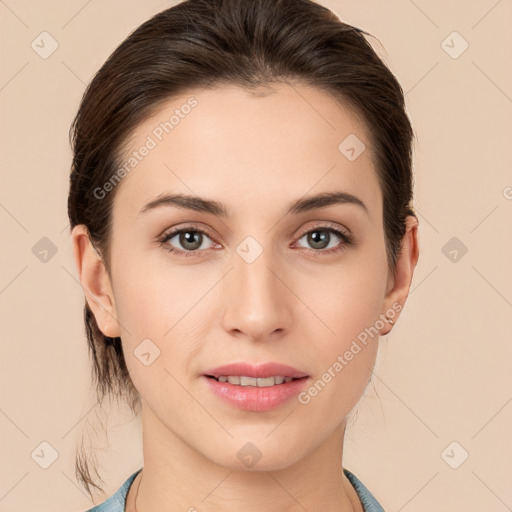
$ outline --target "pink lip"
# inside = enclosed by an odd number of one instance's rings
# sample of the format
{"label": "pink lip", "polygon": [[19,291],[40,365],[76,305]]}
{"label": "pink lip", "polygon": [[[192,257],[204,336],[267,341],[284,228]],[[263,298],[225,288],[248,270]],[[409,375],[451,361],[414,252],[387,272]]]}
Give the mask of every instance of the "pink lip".
{"label": "pink lip", "polygon": [[256,412],[268,411],[284,404],[284,403],[297,396],[304,387],[309,378],[305,377],[285,383],[268,387],[242,386],[217,381],[213,378],[202,375],[201,379],[206,382],[212,392],[225,402],[239,409]]}
{"label": "pink lip", "polygon": [[[305,385],[309,375],[291,366],[273,362],[258,365],[242,362],[219,366],[205,371],[201,377],[206,383],[211,391],[224,401],[237,408],[253,412],[267,411],[280,406],[298,394]],[[215,380],[211,376],[217,377],[222,376],[243,376],[261,378],[276,376],[291,377],[298,380],[267,387],[251,386],[241,386]]]}
{"label": "pink lip", "polygon": [[307,377],[308,374],[290,366],[278,363],[272,362],[259,365],[253,365],[249,363],[239,362],[240,363],[235,363],[224,365],[204,371],[202,375],[219,377],[220,376],[235,376],[262,377],[260,378],[275,376],[279,376],[297,378]]}

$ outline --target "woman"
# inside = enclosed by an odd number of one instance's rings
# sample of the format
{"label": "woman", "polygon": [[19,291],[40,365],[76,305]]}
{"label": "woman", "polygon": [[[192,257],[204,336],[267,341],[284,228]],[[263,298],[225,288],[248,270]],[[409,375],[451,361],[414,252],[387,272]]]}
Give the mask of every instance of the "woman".
{"label": "woman", "polygon": [[[383,511],[376,498],[353,473],[341,465],[347,417],[369,384],[380,338],[394,327],[406,300],[418,256],[417,219],[412,208],[412,129],[405,111],[401,87],[358,29],[345,24],[326,8],[307,0],[188,0],[153,17],[130,35],[109,58],[88,86],[72,127],[73,159],[68,205],[75,262],[85,294],[85,319],[99,401],[108,396],[122,396],[142,418],[144,465],[114,495],[93,510],[138,512],[180,510]],[[96,484],[89,474],[87,456],[77,460],[77,474],[89,491]]]}

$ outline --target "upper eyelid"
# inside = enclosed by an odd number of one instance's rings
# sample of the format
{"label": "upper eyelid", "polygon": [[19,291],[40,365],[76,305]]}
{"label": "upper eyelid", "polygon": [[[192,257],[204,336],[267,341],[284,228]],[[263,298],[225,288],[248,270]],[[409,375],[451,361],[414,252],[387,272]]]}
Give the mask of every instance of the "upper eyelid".
{"label": "upper eyelid", "polygon": [[304,229],[299,232],[301,237],[308,233],[317,229],[324,229],[329,230],[331,229],[340,232],[348,237],[352,236],[351,235],[351,231],[347,228],[335,223],[328,221],[315,221],[314,225]]}
{"label": "upper eyelid", "polygon": [[[306,234],[315,229],[327,229],[331,228],[340,231],[347,236],[351,234],[350,230],[342,226],[332,222],[328,221],[313,221],[315,225],[302,229],[304,230],[299,231],[301,237]],[[166,229],[158,238],[164,238],[172,234],[173,235],[186,230],[202,232],[209,235],[213,237],[210,230],[207,228],[195,223],[189,223],[191,224],[186,224],[182,227],[174,227]]]}
{"label": "upper eyelid", "polygon": [[179,226],[177,227],[175,226],[171,228],[166,229],[159,238],[164,238],[170,235],[174,235],[183,231],[197,231],[211,235],[211,233],[209,229],[200,225],[195,223],[187,224],[181,227]]}
{"label": "upper eyelid", "polygon": [[[181,232],[186,231],[197,231],[207,235],[214,243],[218,243],[215,236],[212,235],[209,229],[196,223],[185,224],[183,227],[173,227],[163,232],[163,234],[158,237],[158,240],[167,242],[172,238]],[[340,232],[342,236],[352,240],[352,234],[350,230],[330,221],[313,221],[314,225],[307,227],[300,231],[298,235],[295,235],[297,241],[315,229],[323,229],[331,231],[336,231]]]}

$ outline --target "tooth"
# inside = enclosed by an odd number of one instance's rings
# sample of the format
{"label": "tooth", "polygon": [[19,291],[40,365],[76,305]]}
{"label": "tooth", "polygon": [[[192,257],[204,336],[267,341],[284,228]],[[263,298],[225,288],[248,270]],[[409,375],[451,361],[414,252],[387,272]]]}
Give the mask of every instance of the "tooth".
{"label": "tooth", "polygon": [[215,379],[220,382],[225,383],[227,382],[231,384],[238,385],[246,386],[267,387],[271,387],[271,386],[289,382],[295,379],[291,378],[293,377],[274,376],[263,378],[259,378],[244,376],[220,376]]}
{"label": "tooth", "polygon": [[258,378],[257,381],[257,386],[260,387],[264,387],[273,386],[275,382],[274,381],[274,377],[270,377],[266,378]]}
{"label": "tooth", "polygon": [[245,386],[257,386],[257,378],[244,376],[240,376],[240,385]]}

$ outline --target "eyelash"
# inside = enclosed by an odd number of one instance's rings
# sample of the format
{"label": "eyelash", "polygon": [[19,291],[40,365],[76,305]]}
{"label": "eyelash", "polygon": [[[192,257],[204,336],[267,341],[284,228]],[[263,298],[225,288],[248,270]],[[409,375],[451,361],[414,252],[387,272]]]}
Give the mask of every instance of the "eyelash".
{"label": "eyelash", "polygon": [[[326,223],[315,225],[300,235],[297,240],[299,240],[309,233],[317,231],[325,231],[332,233],[342,239],[342,244],[328,250],[320,249],[306,249],[313,253],[314,257],[325,255],[337,254],[343,251],[349,246],[355,243],[351,234],[342,230],[333,224]],[[156,241],[168,252],[187,257],[195,256],[206,250],[185,251],[176,248],[167,243],[171,239],[176,235],[185,232],[198,232],[211,238],[208,231],[195,224],[190,225],[169,231],[162,234]]]}

